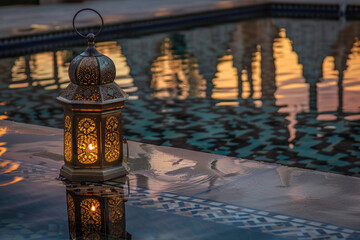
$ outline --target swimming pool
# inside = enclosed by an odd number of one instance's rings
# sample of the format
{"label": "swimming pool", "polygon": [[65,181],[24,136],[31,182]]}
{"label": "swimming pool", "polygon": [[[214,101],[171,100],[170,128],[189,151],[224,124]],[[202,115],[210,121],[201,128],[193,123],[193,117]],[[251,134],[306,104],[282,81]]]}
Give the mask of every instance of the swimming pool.
{"label": "swimming pool", "polygon": [[[332,20],[291,19],[283,18],[266,18],[155,34],[134,38],[124,38],[97,43],[97,49],[115,62],[117,73],[116,81],[131,96],[124,110],[124,134],[131,140],[167,146],[171,146],[288,165],[356,176],[360,176],[360,40],[360,21],[343,22]],[[63,119],[62,107],[54,99],[69,82],[67,72],[70,61],[85,49],[85,45],[0,59],[0,101],[1,107],[0,118],[61,128]]]}

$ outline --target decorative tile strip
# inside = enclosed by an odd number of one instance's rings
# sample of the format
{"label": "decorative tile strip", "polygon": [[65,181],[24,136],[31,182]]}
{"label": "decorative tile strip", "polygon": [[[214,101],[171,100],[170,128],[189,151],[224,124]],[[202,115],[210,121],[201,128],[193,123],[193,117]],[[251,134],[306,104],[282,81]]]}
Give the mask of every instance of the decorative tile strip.
{"label": "decorative tile strip", "polygon": [[275,235],[282,237],[289,237],[304,240],[311,239],[315,240],[326,239],[360,239],[360,230],[356,230],[311,220],[303,219],[276,213],[233,205],[225,203],[175,194],[154,192],[143,188],[138,187],[131,189],[131,195],[128,204],[133,206],[145,208],[151,208],[161,212],[165,212],[223,224],[231,225],[240,228],[258,231]]}

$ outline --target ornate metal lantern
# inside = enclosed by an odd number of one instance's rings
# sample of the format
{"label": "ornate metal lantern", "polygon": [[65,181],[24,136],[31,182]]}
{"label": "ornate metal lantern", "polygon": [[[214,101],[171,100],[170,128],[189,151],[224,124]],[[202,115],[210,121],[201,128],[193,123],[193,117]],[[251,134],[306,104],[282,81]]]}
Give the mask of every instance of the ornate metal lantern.
{"label": "ornate metal lantern", "polygon": [[[128,96],[114,81],[116,72],[113,61],[96,50],[94,41],[96,36],[101,32],[103,25],[103,19],[97,11],[87,8],[81,10],[76,13],[73,19],[73,27],[77,34],[88,40],[88,46],[86,50],[78,56],[73,59],[69,67],[69,77],[71,82],[65,90],[56,99],[62,103],[64,110],[64,159],[65,163],[61,169],[59,174],[72,181],[103,181],[124,175],[128,173],[121,164],[128,159],[123,157],[123,142],[127,144],[126,140],[122,136],[122,118],[121,111]],[[86,37],[78,32],[75,26],[75,18],[83,10],[92,10],[100,16],[102,23],[100,30],[96,34],[90,33]],[[128,144],[127,146],[127,157],[128,155]]]}
{"label": "ornate metal lantern", "polygon": [[71,239],[123,239],[130,240],[131,236],[126,230],[125,207],[125,203],[128,199],[129,189],[129,184],[128,186],[127,195],[124,194],[124,187],[125,179],[115,182],[117,183],[112,182],[111,186],[103,184],[98,184],[84,183],[80,184],[68,182],[65,181],[66,187],[67,210],[68,214],[69,235]]}

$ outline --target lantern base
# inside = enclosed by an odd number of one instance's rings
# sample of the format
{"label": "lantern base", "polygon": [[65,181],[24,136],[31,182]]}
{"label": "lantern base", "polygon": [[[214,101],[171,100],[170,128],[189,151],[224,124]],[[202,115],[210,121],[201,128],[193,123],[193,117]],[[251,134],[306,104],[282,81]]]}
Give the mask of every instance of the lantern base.
{"label": "lantern base", "polygon": [[102,169],[95,169],[91,168],[83,169],[75,169],[65,165],[63,165],[60,171],[60,175],[71,181],[77,182],[84,181],[91,181],[100,182],[127,175],[128,173],[124,167],[122,166],[111,167]]}

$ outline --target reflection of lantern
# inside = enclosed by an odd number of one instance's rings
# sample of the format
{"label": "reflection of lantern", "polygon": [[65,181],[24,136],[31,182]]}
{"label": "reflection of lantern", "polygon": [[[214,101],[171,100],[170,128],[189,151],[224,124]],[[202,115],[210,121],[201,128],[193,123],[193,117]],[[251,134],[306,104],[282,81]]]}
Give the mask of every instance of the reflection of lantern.
{"label": "reflection of lantern", "polygon": [[[122,122],[121,110],[128,95],[114,82],[115,76],[115,67],[113,61],[96,50],[94,40],[101,30],[95,35],[91,33],[85,37],[77,31],[74,24],[75,31],[80,35],[88,39],[88,48],[81,54],[73,59],[69,67],[69,75],[71,82],[67,88],[63,91],[57,99],[63,104],[65,117],[64,124],[64,152],[65,164],[62,168],[60,174],[70,180],[75,181],[102,181],[125,175],[127,173],[125,169],[122,165],[124,159],[123,155]],[[81,10],[74,16],[73,25],[76,16]]]}
{"label": "reflection of lantern", "polygon": [[131,235],[126,232],[125,215],[125,203],[129,197],[124,197],[124,193],[123,184],[118,183],[110,186],[97,184],[93,185],[88,183],[82,184],[76,184],[67,182],[66,198],[67,198],[68,215],[69,231],[70,239],[131,239]]}

